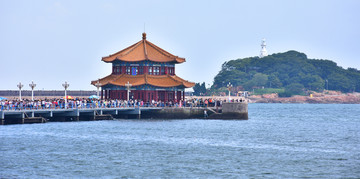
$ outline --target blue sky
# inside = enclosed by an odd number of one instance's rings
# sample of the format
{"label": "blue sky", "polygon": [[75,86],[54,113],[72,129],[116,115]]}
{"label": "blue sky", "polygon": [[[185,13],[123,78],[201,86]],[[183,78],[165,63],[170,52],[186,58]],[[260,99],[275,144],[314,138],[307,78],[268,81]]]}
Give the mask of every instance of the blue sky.
{"label": "blue sky", "polygon": [[117,52],[141,40],[145,22],[147,40],[175,55],[186,58],[187,62],[176,66],[176,74],[184,79],[195,82],[204,82],[211,85],[214,78],[225,61],[259,55],[261,39],[267,38],[267,47],[269,54],[295,50],[307,54],[309,58],[322,59],[330,59],[345,68],[351,67],[360,69],[359,53],[360,49],[360,25],[359,21],[360,13],[360,1],[340,0],[336,1],[326,0],[315,0],[235,1],[191,1],[184,0],[122,1],[118,0],[90,1],[86,0],[68,1],[47,0],[19,1],[0,0],[0,64],[1,70],[0,81],[0,90],[17,89],[16,85],[20,82],[25,83],[24,90],[31,89],[28,85],[33,80],[38,86],[34,89],[55,90],[60,90],[64,88],[60,85],[66,81],[70,84],[69,90],[96,90],[94,86],[90,85],[90,81],[103,77],[111,73],[111,65],[101,61],[101,57]]}

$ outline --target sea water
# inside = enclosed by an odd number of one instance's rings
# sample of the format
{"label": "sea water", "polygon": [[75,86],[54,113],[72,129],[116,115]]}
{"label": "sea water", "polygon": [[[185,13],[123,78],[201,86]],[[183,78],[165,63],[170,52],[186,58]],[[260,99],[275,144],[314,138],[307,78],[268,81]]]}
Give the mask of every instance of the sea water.
{"label": "sea water", "polygon": [[183,120],[123,120],[83,122],[51,122],[44,124],[29,124],[0,126],[0,178],[177,178],[360,178],[360,104],[249,104],[249,120],[201,120],[197,119]]}

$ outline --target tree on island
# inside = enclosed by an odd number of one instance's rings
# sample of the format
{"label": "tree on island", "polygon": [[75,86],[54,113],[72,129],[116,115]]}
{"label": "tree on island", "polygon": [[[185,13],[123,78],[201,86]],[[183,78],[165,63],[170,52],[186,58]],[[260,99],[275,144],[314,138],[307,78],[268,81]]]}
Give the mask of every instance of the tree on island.
{"label": "tree on island", "polygon": [[205,82],[201,83],[203,84],[197,83],[195,83],[195,86],[193,88],[194,92],[192,93],[196,96],[201,96],[205,95],[207,90],[206,91]]}

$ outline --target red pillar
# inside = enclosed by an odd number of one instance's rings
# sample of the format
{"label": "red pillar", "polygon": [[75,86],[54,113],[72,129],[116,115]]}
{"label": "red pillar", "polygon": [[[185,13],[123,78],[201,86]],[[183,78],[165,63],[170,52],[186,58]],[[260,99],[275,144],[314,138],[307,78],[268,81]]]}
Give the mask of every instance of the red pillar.
{"label": "red pillar", "polygon": [[146,90],[144,90],[145,96],[145,97],[144,101],[147,102],[148,102],[148,96],[147,98],[148,94]]}
{"label": "red pillar", "polygon": [[177,91],[176,94],[177,92],[177,101],[178,101],[182,100],[181,95],[181,91]]}
{"label": "red pillar", "polygon": [[183,92],[183,102],[185,99],[185,89]]}
{"label": "red pillar", "polygon": [[103,98],[103,90],[101,88],[101,101]]}
{"label": "red pillar", "polygon": [[144,68],[144,74],[148,74],[148,66],[144,66],[143,70]]}
{"label": "red pillar", "polygon": [[144,99],[144,90],[142,90],[141,93],[141,98],[139,98],[143,101],[144,101],[143,97]]}
{"label": "red pillar", "polygon": [[128,93],[126,89],[125,91],[124,100],[127,100]]}
{"label": "red pillar", "polygon": [[148,91],[144,90],[144,102],[147,102],[147,92]]}

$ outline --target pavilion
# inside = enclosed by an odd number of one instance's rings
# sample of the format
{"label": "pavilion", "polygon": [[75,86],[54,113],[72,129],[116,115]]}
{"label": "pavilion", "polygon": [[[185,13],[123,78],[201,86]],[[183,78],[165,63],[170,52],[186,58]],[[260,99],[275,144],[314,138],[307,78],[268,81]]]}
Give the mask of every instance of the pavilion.
{"label": "pavilion", "polygon": [[120,51],[101,59],[107,63],[112,63],[112,73],[105,77],[91,82],[91,84],[101,86],[101,99],[120,99],[124,100],[129,99],[135,99],[149,102],[153,100],[166,102],[171,101],[175,102],[177,101],[184,100],[185,94],[185,88],[193,87],[195,84],[178,77],[175,73],[175,64],[179,64],[185,62],[185,58],[178,57],[168,52],[146,40],[146,33],[142,33],[142,40]]}

